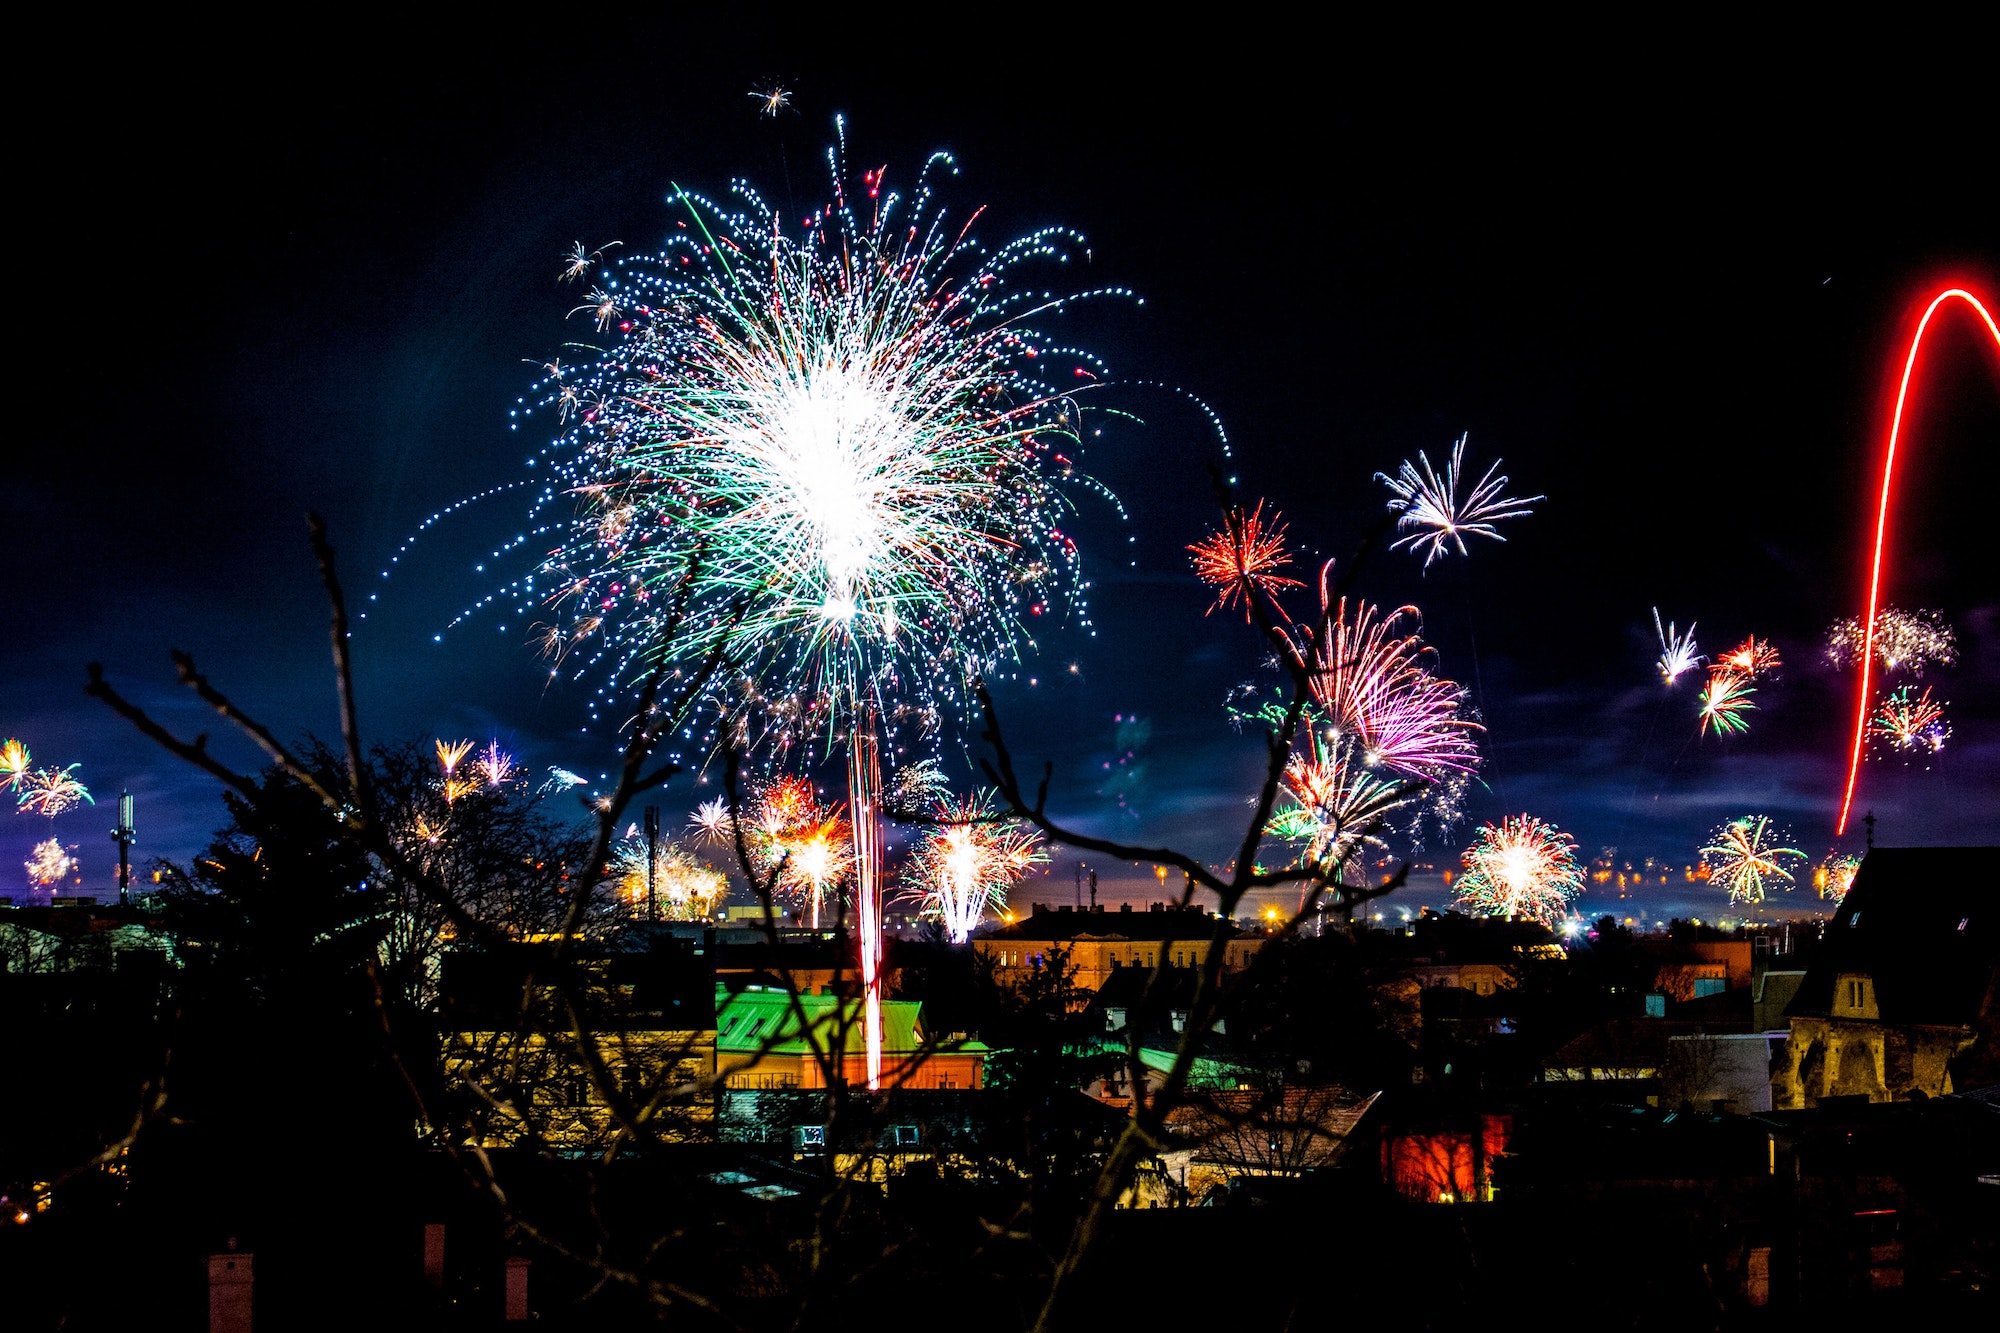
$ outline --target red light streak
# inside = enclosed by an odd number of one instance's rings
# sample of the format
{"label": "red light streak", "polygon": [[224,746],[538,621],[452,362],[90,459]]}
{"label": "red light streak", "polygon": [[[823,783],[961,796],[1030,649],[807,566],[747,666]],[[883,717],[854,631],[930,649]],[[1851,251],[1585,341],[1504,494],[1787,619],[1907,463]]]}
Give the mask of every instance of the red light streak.
{"label": "red light streak", "polygon": [[2000,351],[2000,325],[1982,302],[1968,290],[1954,287],[1939,293],[1927,305],[1911,341],[1896,400],[1884,461],[1868,600],[1865,614],[1857,713],[1845,790],[1836,829],[1836,837],[1844,835],[1853,802],[1870,703],[1874,637],[1892,479],[1904,409],[1913,372],[1925,332],[1940,305],[1955,298],[1963,301],[1975,311],[1994,338],[1996,349]]}

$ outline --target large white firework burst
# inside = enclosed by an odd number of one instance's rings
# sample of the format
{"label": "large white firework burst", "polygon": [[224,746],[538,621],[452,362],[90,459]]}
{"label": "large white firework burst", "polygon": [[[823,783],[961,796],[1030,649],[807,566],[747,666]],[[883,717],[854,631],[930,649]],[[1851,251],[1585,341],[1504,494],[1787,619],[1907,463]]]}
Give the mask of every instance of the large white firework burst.
{"label": "large white firework burst", "polygon": [[980,924],[989,908],[1004,906],[1007,894],[1034,865],[1047,861],[1040,834],[1024,821],[1003,816],[990,792],[953,802],[939,797],[904,872],[905,896],[923,903],[923,910],[942,924],[951,940],[962,944]]}
{"label": "large white firework burst", "polygon": [[1574,839],[1552,824],[1525,814],[1503,818],[1498,824],[1483,825],[1462,858],[1463,872],[1457,883],[1458,900],[1476,911],[1495,916],[1529,918],[1551,927],[1569,912],[1571,902],[1584,888],[1583,871]]}
{"label": "large white firework burst", "polygon": [[1463,456],[1469,433],[1458,438],[1442,474],[1433,468],[1424,452],[1419,451],[1416,461],[1404,460],[1395,476],[1377,472],[1376,476],[1394,492],[1388,509],[1399,514],[1397,529],[1408,533],[1392,543],[1392,548],[1408,547],[1425,552],[1424,567],[1455,549],[1461,556],[1468,554],[1464,539],[1470,533],[1505,542],[1494,525],[1501,520],[1530,515],[1530,505],[1546,500],[1546,496],[1514,498],[1501,495],[1509,478],[1495,475],[1501,461],[1497,459],[1475,486],[1461,498]]}
{"label": "large white firework burst", "polygon": [[851,180],[838,150],[829,153],[832,201],[801,220],[783,218],[742,181],[729,206],[676,187],[674,231],[658,254],[604,260],[579,310],[602,336],[578,365],[551,362],[529,416],[554,417],[558,432],[533,462],[556,473],[539,498],[544,525],[511,545],[555,538],[533,573],[508,586],[546,651],[611,694],[655,666],[724,657],[734,685],[711,692],[708,725],[725,724],[770,701],[795,701],[776,730],[833,729],[861,701],[898,692],[953,695],[964,680],[1016,660],[1041,627],[1068,616],[1086,627],[1064,483],[1096,487],[1079,473],[1080,391],[1103,379],[1101,363],[1038,332],[1036,321],[1086,297],[1129,294],[1116,287],[1059,294],[1018,281],[1027,265],[1080,268],[1089,255],[1076,233],[1048,227],[987,251],[932,198],[936,179],[957,171],[948,155],[933,155],[906,202],[873,170]]}

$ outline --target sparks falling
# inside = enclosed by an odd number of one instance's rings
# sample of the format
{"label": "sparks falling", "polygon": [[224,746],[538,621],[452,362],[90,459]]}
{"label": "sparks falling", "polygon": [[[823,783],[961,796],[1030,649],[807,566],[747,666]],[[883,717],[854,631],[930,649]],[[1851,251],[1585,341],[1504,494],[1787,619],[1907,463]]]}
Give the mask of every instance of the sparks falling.
{"label": "sparks falling", "polygon": [[1456,883],[1459,902],[1476,912],[1494,916],[1529,918],[1549,927],[1568,914],[1571,901],[1584,890],[1583,872],[1574,840],[1555,826],[1525,814],[1482,826],[1472,847],[1462,854],[1463,874]]}
{"label": "sparks falling", "polygon": [[1394,477],[1379,472],[1375,475],[1394,492],[1387,508],[1398,514],[1397,529],[1408,533],[1391,544],[1393,549],[1407,547],[1425,552],[1425,567],[1454,548],[1462,557],[1467,554],[1464,535],[1474,534],[1505,542],[1493,524],[1501,520],[1530,515],[1530,505],[1547,499],[1541,495],[1520,499],[1501,496],[1509,478],[1495,475],[1500,464],[1499,459],[1461,501],[1459,494],[1467,435],[1460,437],[1441,476],[1421,450],[1415,463],[1405,460]]}
{"label": "sparks falling", "polygon": [[1783,866],[1786,859],[1803,861],[1806,854],[1798,849],[1776,845],[1784,836],[1772,829],[1768,816],[1742,816],[1718,828],[1698,852],[1703,866],[1708,870],[1710,882],[1726,888],[1731,903],[1754,904],[1765,902],[1768,890],[1781,883],[1789,887],[1794,878]]}
{"label": "sparks falling", "polygon": [[1357,741],[1365,764],[1385,767],[1409,777],[1434,780],[1449,772],[1471,773],[1479,766],[1476,736],[1481,726],[1464,715],[1464,689],[1434,673],[1435,653],[1421,642],[1419,610],[1408,605],[1384,615],[1365,601],[1341,598],[1329,617],[1315,658],[1321,667],[1311,677],[1312,696],[1337,730]]}

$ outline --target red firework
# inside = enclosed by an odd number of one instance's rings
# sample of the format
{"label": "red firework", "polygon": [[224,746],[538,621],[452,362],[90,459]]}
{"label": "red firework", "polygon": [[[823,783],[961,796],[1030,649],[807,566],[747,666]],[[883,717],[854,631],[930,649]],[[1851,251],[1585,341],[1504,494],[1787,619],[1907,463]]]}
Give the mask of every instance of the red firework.
{"label": "red firework", "polygon": [[1239,508],[1229,512],[1226,529],[1188,546],[1198,578],[1217,591],[1217,598],[1208,611],[1231,607],[1241,600],[1246,622],[1251,618],[1251,594],[1259,593],[1271,600],[1280,587],[1304,587],[1300,581],[1274,572],[1293,563],[1283,544],[1286,529],[1273,513],[1270,525],[1265,525],[1262,500],[1247,515]]}

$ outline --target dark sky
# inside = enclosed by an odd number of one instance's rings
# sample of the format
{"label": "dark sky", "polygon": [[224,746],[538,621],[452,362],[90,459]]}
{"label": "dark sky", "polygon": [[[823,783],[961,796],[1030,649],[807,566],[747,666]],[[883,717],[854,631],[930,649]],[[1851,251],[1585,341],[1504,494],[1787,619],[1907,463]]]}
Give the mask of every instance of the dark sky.
{"label": "dark sky", "polygon": [[[499,584],[485,553],[521,528],[521,495],[482,500],[429,531],[386,583],[376,573],[429,514],[525,473],[506,412],[569,329],[557,258],[575,240],[643,247],[665,234],[668,181],[718,194],[737,173],[796,205],[820,202],[833,114],[848,116],[851,165],[907,183],[933,146],[958,154],[957,207],[987,205],[986,238],[1060,221],[1091,237],[1094,280],[1137,288],[1146,304],[1076,318],[1076,334],[1126,378],[1179,384],[1214,405],[1235,444],[1241,494],[1269,497],[1310,551],[1345,557],[1382,510],[1377,471],[1469,432],[1477,466],[1503,456],[1516,491],[1550,498],[1464,562],[1371,556],[1361,591],[1422,606],[1446,674],[1477,685],[1489,756],[1471,820],[1525,811],[1560,823],[1585,848],[1687,863],[1707,830],[1738,814],[1772,814],[1816,857],[1830,849],[1852,681],[1820,663],[1824,627],[1858,611],[1879,439],[1913,304],[1947,277],[1999,292],[1989,109],[1943,79],[1910,96],[1868,75],[1871,52],[1807,53],[1778,38],[1751,49],[1584,61],[1264,31],[1192,35],[1175,51],[1093,23],[947,38],[923,52],[871,40],[855,26],[620,24],[584,13],[470,38],[462,28],[326,32],[259,51],[200,31],[38,34],[33,50],[93,49],[91,68],[16,86],[17,306],[24,332],[0,502],[15,554],[0,658],[0,731],[79,771],[103,803],[54,821],[96,886],[111,875],[110,797],[137,794],[142,855],[186,857],[222,819],[214,790],[81,695],[85,662],[102,660],[120,688],[247,767],[256,761],[174,685],[165,650],[176,646],[283,735],[333,728],[324,618],[301,515],[325,512],[355,596],[380,596],[358,637],[364,722],[375,737],[496,736],[539,767],[606,770],[614,740],[584,731],[583,700],[488,623],[432,641],[452,614]],[[1256,645],[1206,605],[1180,550],[1214,523],[1207,422],[1164,395],[1128,391],[1145,420],[1086,459],[1132,513],[1086,512],[1079,526],[1100,636],[1055,635],[1001,701],[1024,755],[1055,760],[1054,807],[1081,824],[1227,856],[1257,764],[1256,743],[1228,730],[1221,698],[1256,669]],[[1916,398],[1888,600],[1943,609],[1959,633],[1963,661],[1936,677],[1955,735],[1934,766],[1870,763],[1861,799],[1889,844],[1992,842],[2000,800],[2000,608],[1984,475],[2000,436],[2000,375],[1962,315],[1939,328]],[[1652,673],[1652,605],[1718,650],[1756,631],[1788,660],[1743,738],[1696,740],[1692,683],[1665,697]],[[1678,882],[1628,906],[1587,896],[1584,909],[1713,914],[1719,894]],[[51,830],[25,814],[0,825],[0,880]],[[796,115],[760,120],[747,90],[769,77],[794,85]]]}

